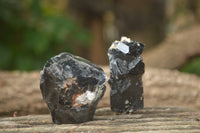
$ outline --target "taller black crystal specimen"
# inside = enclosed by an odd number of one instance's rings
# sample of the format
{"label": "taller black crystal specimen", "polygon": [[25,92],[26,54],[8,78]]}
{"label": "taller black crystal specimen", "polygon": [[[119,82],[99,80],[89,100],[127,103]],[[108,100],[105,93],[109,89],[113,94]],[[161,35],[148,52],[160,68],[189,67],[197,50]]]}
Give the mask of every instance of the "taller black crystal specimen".
{"label": "taller black crystal specimen", "polygon": [[131,112],[135,110],[143,108],[143,91],[142,76],[144,72],[144,69],[145,65],[144,65],[142,57],[140,56],[142,53],[144,48],[144,44],[139,42],[133,41],[128,38],[122,36],[121,41],[114,41],[108,51],[109,60],[110,64],[110,76],[109,83],[111,87],[110,94],[111,109],[116,112]]}
{"label": "taller black crystal specimen", "polygon": [[43,99],[46,103],[49,109],[52,116],[53,122],[58,124],[69,123],[79,123],[92,120],[99,100],[101,99],[104,94],[105,90],[106,75],[102,69],[96,65],[80,57],[73,55],[69,53],[63,53],[51,58],[45,65],[43,70],[41,72],[40,88],[43,96]]}

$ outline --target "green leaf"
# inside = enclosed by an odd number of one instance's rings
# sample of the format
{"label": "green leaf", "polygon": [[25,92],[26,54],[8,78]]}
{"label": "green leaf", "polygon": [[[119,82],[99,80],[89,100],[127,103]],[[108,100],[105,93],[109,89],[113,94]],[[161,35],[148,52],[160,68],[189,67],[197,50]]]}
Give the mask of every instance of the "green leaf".
{"label": "green leaf", "polygon": [[200,57],[198,57],[194,59],[185,65],[184,64],[183,68],[181,68],[182,73],[183,72],[192,73],[196,74],[200,76]]}
{"label": "green leaf", "polygon": [[21,54],[17,56],[15,62],[15,66],[17,70],[24,70],[28,71],[29,70],[33,70],[34,68],[34,60],[30,55],[26,54]]}
{"label": "green leaf", "polygon": [[0,46],[0,58],[1,56],[0,65],[0,69],[9,69],[9,67],[11,63],[12,55],[11,51],[6,45],[6,44],[3,45],[2,43]]}
{"label": "green leaf", "polygon": [[27,50],[28,50],[35,51],[33,52],[37,55],[39,55],[44,52],[45,52],[50,44],[50,38],[45,32],[34,29],[27,31],[27,33],[25,35],[24,42],[23,44]]}
{"label": "green leaf", "polygon": [[30,6],[32,13],[36,16],[41,16],[42,12],[42,9],[40,5],[39,0],[32,0],[32,2]]}
{"label": "green leaf", "polygon": [[81,32],[81,30],[77,35],[77,39],[83,43],[83,44],[87,44],[84,46],[88,46],[89,43],[90,45],[89,41],[90,43],[90,39],[91,37],[89,33],[90,32],[84,31]]}

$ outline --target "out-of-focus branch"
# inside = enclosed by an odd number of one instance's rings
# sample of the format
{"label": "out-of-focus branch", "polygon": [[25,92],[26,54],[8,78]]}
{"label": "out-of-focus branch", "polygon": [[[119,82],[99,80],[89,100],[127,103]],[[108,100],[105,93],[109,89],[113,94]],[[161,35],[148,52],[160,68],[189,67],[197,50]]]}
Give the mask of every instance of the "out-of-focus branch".
{"label": "out-of-focus branch", "polygon": [[172,69],[179,68],[189,61],[191,58],[196,56],[200,55],[200,37],[199,39],[200,33],[200,25],[199,25],[192,27],[184,31],[171,35],[164,40],[161,44],[154,48],[150,50],[145,52],[143,56],[144,56],[144,61],[146,64],[146,66],[161,68],[167,68]]}

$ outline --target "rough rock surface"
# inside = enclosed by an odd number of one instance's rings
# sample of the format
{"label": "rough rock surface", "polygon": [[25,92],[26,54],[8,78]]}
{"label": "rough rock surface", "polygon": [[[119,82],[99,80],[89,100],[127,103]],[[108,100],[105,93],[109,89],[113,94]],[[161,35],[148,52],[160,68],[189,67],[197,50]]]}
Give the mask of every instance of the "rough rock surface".
{"label": "rough rock surface", "polygon": [[108,51],[109,62],[110,72],[110,78],[108,82],[110,86],[110,101],[111,109],[116,112],[127,112],[143,108],[144,107],[143,100],[144,99],[143,94],[143,89],[142,76],[144,72],[144,65],[142,57],[140,56],[142,53],[144,48],[144,44],[139,42],[133,41],[129,38],[125,37],[121,37],[121,41],[114,41],[110,47]]}
{"label": "rough rock surface", "polygon": [[48,60],[44,67],[44,68],[41,72],[40,88],[43,96],[43,98],[47,105],[51,114],[53,122],[58,124],[69,123],[79,123],[92,120],[96,109],[97,104],[104,94],[106,87],[105,85],[107,76],[101,68],[87,60],[82,58],[78,56],[75,56],[69,53],[65,52],[55,56]]}
{"label": "rough rock surface", "polygon": [[[200,110],[200,78],[194,75],[190,74],[181,73],[175,70],[162,69],[150,68],[146,67],[145,73],[143,77],[144,93],[145,100],[144,101],[144,107],[161,106],[172,106],[187,107]],[[14,111],[17,116],[21,115],[34,114],[41,114],[48,113],[48,109],[46,105],[42,100],[42,96],[39,88],[39,84],[40,74],[38,71],[30,72],[24,72],[14,71],[12,72],[0,71],[0,116],[13,116]],[[110,106],[109,85],[107,85],[107,89],[104,96],[100,102],[99,101],[98,107],[106,107]],[[109,77],[110,70],[108,66],[102,67]]]}

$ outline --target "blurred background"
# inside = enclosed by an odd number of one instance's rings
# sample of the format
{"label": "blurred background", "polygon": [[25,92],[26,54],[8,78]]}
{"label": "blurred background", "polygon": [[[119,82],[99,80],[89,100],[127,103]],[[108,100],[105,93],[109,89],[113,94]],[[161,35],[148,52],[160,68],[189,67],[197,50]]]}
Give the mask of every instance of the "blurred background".
{"label": "blurred background", "polygon": [[[154,58],[151,53],[156,54],[156,49],[167,49],[163,45],[168,45],[167,40],[169,40],[175,36],[184,32],[183,39],[178,42],[176,38],[173,45],[169,45],[168,49],[160,53],[162,54],[173,55],[169,61],[163,68],[168,68],[177,69],[184,72],[194,73],[200,76],[200,51],[198,50],[200,47],[200,42],[197,38],[196,44],[190,43],[185,44],[184,39],[191,38],[186,34],[195,31],[196,28],[191,29],[191,27],[200,25],[200,0],[124,0],[42,0],[0,0],[0,70],[19,70],[24,71],[37,70],[41,70],[48,59],[62,52],[69,52],[79,56],[81,56],[99,65],[108,65],[107,50],[114,40],[119,40],[121,36],[127,36],[136,41],[142,42],[146,44],[144,55],[147,60],[147,65],[162,67],[159,63],[150,64],[156,61],[151,61],[151,57],[158,62],[162,59],[165,63],[165,56],[161,56],[158,52]],[[180,59],[175,57],[183,57],[185,51],[190,49],[185,49],[186,45],[194,48],[196,50],[191,50],[191,54],[186,56],[185,60],[177,65],[171,66],[170,62],[173,58],[173,62],[179,62]],[[177,49],[172,53],[170,53],[176,45],[177,41]],[[198,38],[199,34],[193,34]]]}
{"label": "blurred background", "polygon": [[[142,55],[146,68],[143,76],[144,86],[145,107],[166,106],[187,107],[200,110],[200,74],[200,0],[0,0],[0,102],[0,116],[13,116],[20,115],[48,113],[48,109],[42,99],[41,93],[39,88],[40,80],[39,70],[42,70],[45,63],[52,57],[62,52],[68,52],[85,58],[101,66],[109,76],[109,72],[107,51],[113,41],[118,40],[123,36],[127,36],[136,41],[145,43],[145,49]],[[109,85],[107,90],[98,107],[110,107],[109,97]],[[186,74],[181,72],[192,73],[194,74]]]}

